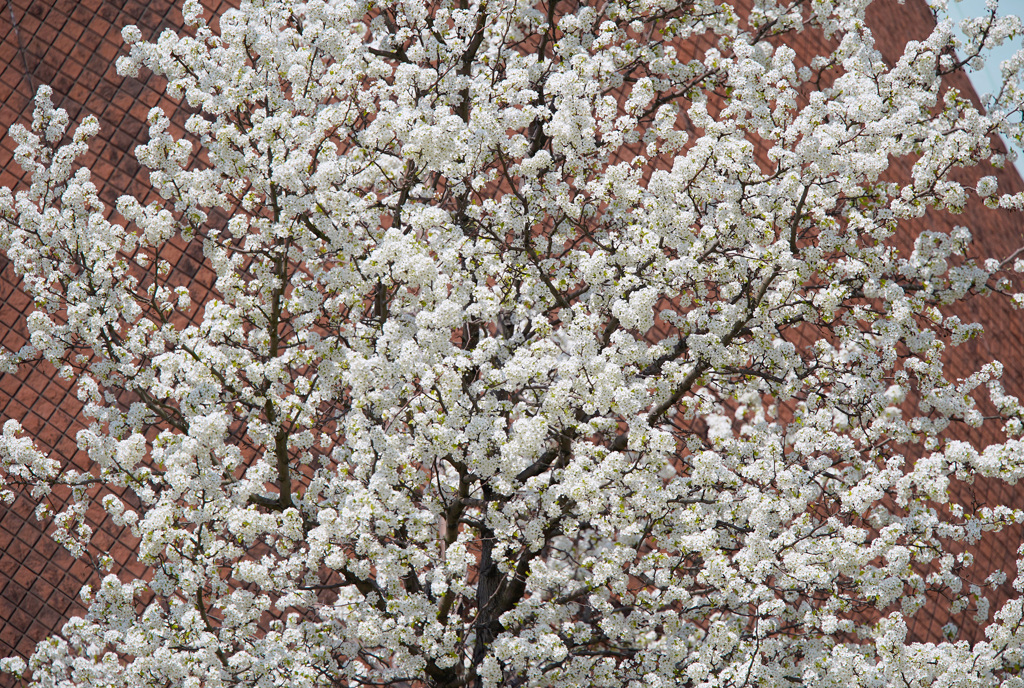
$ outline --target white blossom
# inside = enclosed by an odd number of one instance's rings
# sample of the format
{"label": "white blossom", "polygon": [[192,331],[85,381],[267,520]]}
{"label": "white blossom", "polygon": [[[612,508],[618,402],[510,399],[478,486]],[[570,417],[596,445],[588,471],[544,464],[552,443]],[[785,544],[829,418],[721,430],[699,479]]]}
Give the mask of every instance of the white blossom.
{"label": "white blossom", "polygon": [[[160,107],[149,112],[149,141],[135,150],[161,200],[117,199],[122,225],[110,221],[89,171],[79,164],[99,123],[87,116],[76,128],[40,87],[31,129],[12,127],[16,160],[32,177],[28,189],[0,191],[0,246],[35,304],[26,321],[31,345],[0,357],[4,372],[43,358],[76,383],[87,425],[76,438],[92,467],[81,473],[40,450],[15,418],[0,435],[0,498],[61,496],[37,509],[61,544],[110,567],[111,553],[97,551],[85,514],[96,504],[139,539],[132,556],[150,569],[142,581],[110,575],[82,595],[89,611],[40,644],[26,666],[37,686],[738,686],[1016,685],[1024,649],[1020,573],[1005,604],[1007,573],[983,570],[971,553],[981,539],[1024,522],[1020,505],[957,503],[951,485],[980,478],[1014,483],[1024,477],[1024,408],[1002,385],[999,361],[957,376],[947,364],[982,330],[962,304],[986,294],[1012,298],[1018,257],[979,255],[968,228],[914,232],[924,213],[959,212],[976,196],[1005,211],[1024,208],[1020,195],[1000,195],[992,175],[966,185],[958,169],[1003,160],[989,146],[995,134],[1021,136],[1021,55],[1003,69],[1006,86],[980,110],[942,81],[958,44],[944,22],[890,66],[875,48],[860,0],[738,7],[706,0],[593,3],[252,1],[213,20],[196,0],[184,2],[185,36],[125,27],[121,74],[153,70],[191,110],[181,137]],[[201,300],[165,257],[190,241],[200,247],[214,290]],[[1019,20],[989,17],[965,27],[967,61],[1020,31]],[[909,627],[926,606],[949,618],[939,638],[913,641]],[[826,35],[832,52],[808,58],[787,45],[803,28]],[[985,629],[972,642],[961,637],[965,622]],[[898,159],[912,171],[903,179],[889,167]]]}

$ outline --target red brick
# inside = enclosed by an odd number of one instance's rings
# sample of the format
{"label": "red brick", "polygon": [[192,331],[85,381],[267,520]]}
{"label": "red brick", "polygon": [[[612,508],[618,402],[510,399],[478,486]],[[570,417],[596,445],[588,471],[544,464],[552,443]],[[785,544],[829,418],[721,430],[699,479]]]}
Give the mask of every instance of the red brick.
{"label": "red brick", "polygon": [[[17,644],[22,638],[22,633],[18,631],[15,627],[4,622],[0,622],[0,644],[11,649],[4,653],[6,656],[10,651],[15,650]],[[8,611],[5,606],[3,611]],[[8,615],[4,613],[4,618]]]}
{"label": "red brick", "polygon": [[123,10],[127,17],[134,21],[138,19],[141,16],[145,9],[143,5],[137,2],[131,1],[125,3]]}
{"label": "red brick", "polygon": [[27,592],[21,600],[19,605],[21,609],[34,619],[40,612],[44,605],[43,601]]}
{"label": "red brick", "polygon": [[[43,429],[44,425],[44,421],[35,413],[29,412],[22,417],[21,424],[25,431],[30,435],[35,435]],[[29,395],[34,396],[30,387],[23,385],[18,394],[18,399],[25,403],[22,399],[27,392]],[[32,403],[30,399],[28,403]]]}
{"label": "red brick", "polygon": [[[24,518],[12,510],[4,508],[0,510],[0,529],[12,538],[16,536],[18,532],[24,524]],[[4,555],[10,556],[14,556],[10,549],[10,543],[4,549]]]}
{"label": "red brick", "polygon": [[61,599],[65,609],[61,609],[57,604],[54,608],[63,615],[71,608],[79,603],[82,588],[85,582],[70,575],[65,575],[58,585],[58,590],[63,596]]}
{"label": "red brick", "polygon": [[0,64],[7,64],[17,59],[18,54],[18,50],[15,42],[11,41],[0,42]]}
{"label": "red brick", "polygon": [[26,594],[27,590],[17,582],[13,580],[6,584],[3,591],[0,595],[10,604],[19,605]]}
{"label": "red brick", "polygon": [[83,26],[88,25],[95,13],[91,11],[82,3],[76,2],[73,9],[70,14],[71,19],[83,25]]}
{"label": "red brick", "polygon": [[15,648],[17,654],[24,656],[28,656],[35,647],[35,642],[26,636],[23,636],[18,642]]}
{"label": "red brick", "polygon": [[64,566],[59,565],[56,555],[50,561],[48,566],[40,573],[40,579],[56,589],[65,575],[64,570]]}
{"label": "red brick", "polygon": [[31,623],[32,619],[26,612],[20,609],[16,609],[7,619],[8,623],[15,628],[23,633],[27,631]]}
{"label": "red brick", "polygon": [[63,44],[68,46],[65,50],[66,54],[70,54],[73,45],[85,30],[85,26],[72,19],[66,22],[62,28],[62,37],[67,41]]}
{"label": "red brick", "polygon": [[17,21],[19,33],[31,43],[31,36],[35,35],[42,23],[39,18],[29,12],[21,16]]}
{"label": "red brick", "polygon": [[26,633],[26,636],[31,642],[38,643],[50,636],[54,633],[54,629],[48,627],[42,624],[38,619],[38,617],[34,617],[31,625]]}
{"label": "red brick", "polygon": [[16,89],[20,84],[24,73],[22,67],[11,64],[6,67],[0,75],[0,83],[12,89]]}
{"label": "red brick", "polygon": [[57,455],[67,460],[70,460],[78,454],[76,441],[70,435],[66,435],[54,446],[54,450]]}
{"label": "red brick", "polygon": [[112,536],[101,528],[95,532],[91,540],[91,544],[100,552],[108,552],[116,540]]}
{"label": "red brick", "polygon": [[24,561],[24,566],[31,571],[37,576],[43,571],[47,564],[46,559],[37,551],[31,551]]}
{"label": "red brick", "polygon": [[69,599],[63,596],[54,595],[49,598],[46,604],[36,617],[38,622],[52,631],[58,630],[63,621],[62,615],[73,606]]}
{"label": "red brick", "polygon": [[[103,71],[110,72],[117,57],[126,54],[118,30],[112,27],[102,41],[97,52],[103,59],[107,61],[107,68]],[[116,40],[111,39],[110,34],[113,33]],[[116,74],[116,70],[112,73]]]}
{"label": "red brick", "polygon": [[117,7],[108,2],[104,2],[98,10],[99,14],[108,22],[112,24],[117,23],[121,15]]}
{"label": "red brick", "polygon": [[42,23],[35,35],[35,40],[39,41],[45,46],[51,46],[59,37],[58,29],[59,28],[47,23]]}
{"label": "red brick", "polygon": [[33,390],[40,393],[51,381],[52,375],[43,372],[42,367],[43,363],[41,362],[33,368],[25,380],[27,385]]}
{"label": "red brick", "polygon": [[37,414],[44,420],[48,421],[56,409],[56,408],[52,403],[41,396],[37,396],[33,403],[33,412]]}
{"label": "red brick", "polygon": [[26,310],[32,302],[28,295],[18,289],[4,298],[4,308],[12,308],[20,313],[26,313]]}
{"label": "red brick", "polygon": [[48,600],[55,591],[54,585],[52,585],[39,575],[33,582],[29,590],[30,593],[39,599],[45,602]]}
{"label": "red brick", "polygon": [[66,381],[60,378],[51,379],[42,390],[42,397],[52,404],[66,410],[68,409],[68,396],[71,392],[71,385]]}
{"label": "red brick", "polygon": [[[17,534],[17,540],[27,546],[30,549],[20,554],[19,561],[24,562],[31,554],[31,550],[43,535],[40,525],[33,515],[31,520],[24,521]],[[34,499],[31,503],[32,509],[36,508]],[[26,498],[26,503],[29,503]]]}

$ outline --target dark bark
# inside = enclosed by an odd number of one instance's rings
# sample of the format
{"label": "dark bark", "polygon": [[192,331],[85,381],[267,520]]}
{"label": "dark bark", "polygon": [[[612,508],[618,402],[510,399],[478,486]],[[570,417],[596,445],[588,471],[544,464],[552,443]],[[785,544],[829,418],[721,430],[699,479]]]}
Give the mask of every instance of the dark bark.
{"label": "dark bark", "polygon": [[[503,611],[499,605],[498,591],[503,577],[499,567],[492,557],[495,538],[493,531],[484,527],[481,531],[481,555],[477,585],[477,616],[475,624],[476,637],[473,654],[473,663],[474,671],[478,670],[495,638],[503,630],[499,620],[500,615]],[[473,683],[474,688],[483,688],[483,678],[477,673]]]}

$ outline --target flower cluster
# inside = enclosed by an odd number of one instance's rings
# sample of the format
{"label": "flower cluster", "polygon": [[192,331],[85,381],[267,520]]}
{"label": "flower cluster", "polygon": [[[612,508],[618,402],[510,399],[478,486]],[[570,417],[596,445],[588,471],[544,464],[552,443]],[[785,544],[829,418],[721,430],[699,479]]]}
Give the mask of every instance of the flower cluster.
{"label": "flower cluster", "polygon": [[[145,581],[109,577],[83,595],[89,612],[40,645],[26,666],[37,686],[577,686],[1018,685],[1024,640],[1020,599],[992,604],[1008,575],[977,569],[969,550],[984,536],[1024,522],[1020,505],[958,504],[949,485],[979,476],[1013,483],[1024,476],[1024,407],[1002,387],[998,361],[958,378],[946,364],[981,329],[948,309],[981,295],[1014,297],[1024,262],[974,256],[970,231],[912,233],[913,221],[931,209],[960,211],[972,196],[1005,210],[1024,207],[987,175],[968,185],[957,169],[994,161],[993,136],[1022,136],[1021,55],[983,112],[942,81],[957,47],[973,61],[1021,27],[1015,18],[971,22],[960,46],[946,23],[887,65],[864,22],[865,1],[757,2],[750,12],[710,0],[613,0],[607,3],[420,0],[246,0],[211,23],[196,0],[185,1],[186,36],[165,31],[152,41],[127,26],[120,72],[155,71],[192,112],[180,137],[161,108],[149,112],[149,142],[136,151],[162,201],[119,198],[115,222],[78,159],[98,129],[88,117],[69,135],[69,119],[40,88],[32,129],[14,128],[17,161],[33,175],[29,189],[0,192],[0,245],[36,304],[27,322],[32,345],[0,357],[5,372],[42,357],[75,382],[88,419],[77,440],[93,467],[79,474],[39,450],[14,420],[0,434],[0,488],[71,495],[53,518],[60,541],[82,556],[94,551],[84,513],[95,503],[136,534]],[[201,302],[161,256],[188,241],[200,244],[214,293]],[[907,623],[924,605],[946,605],[945,642],[910,643]],[[827,51],[807,61],[785,44],[800,29]],[[1006,441],[977,447],[959,431],[991,425]],[[956,641],[965,614],[985,627],[985,642]],[[906,179],[890,173],[895,159],[913,161]]]}

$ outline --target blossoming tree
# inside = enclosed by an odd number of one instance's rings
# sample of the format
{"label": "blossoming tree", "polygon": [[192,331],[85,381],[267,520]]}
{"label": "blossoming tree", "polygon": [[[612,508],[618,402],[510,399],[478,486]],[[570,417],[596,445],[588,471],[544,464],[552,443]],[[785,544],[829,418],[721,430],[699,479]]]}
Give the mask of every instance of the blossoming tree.
{"label": "blossoming tree", "polygon": [[[136,151],[163,203],[122,196],[111,216],[78,159],[98,125],[88,117],[69,133],[69,118],[39,89],[32,130],[12,129],[31,188],[1,194],[0,244],[36,303],[28,321],[32,345],[2,354],[5,371],[44,358],[75,383],[91,423],[77,438],[93,469],[76,472],[39,450],[14,419],[4,423],[0,447],[4,493],[30,488],[60,542],[79,556],[88,550],[87,508],[97,503],[140,539],[135,556],[152,572],[142,581],[111,576],[84,594],[89,612],[40,645],[27,665],[39,686],[573,686],[1024,685],[1017,674],[1024,658],[1022,600],[1010,599],[987,615],[985,587],[1003,584],[1006,574],[973,571],[969,549],[981,533],[1024,521],[1013,505],[964,506],[951,499],[951,479],[1024,477],[1023,408],[1001,388],[998,361],[960,380],[943,366],[978,329],[948,309],[976,295],[1013,299],[1021,261],[973,256],[970,231],[906,233],[929,207],[959,211],[973,194],[992,207],[1022,209],[1024,197],[1000,193],[992,176],[964,185],[956,170],[994,160],[993,136],[1020,136],[1022,55],[1003,67],[1007,86],[980,111],[942,79],[1022,27],[1016,18],[976,20],[960,45],[944,23],[890,66],[879,55],[863,19],[866,0],[782,4],[758,0],[751,11],[703,0],[611,0],[603,4],[501,0],[247,1],[209,26],[196,0],[185,1],[186,37],[165,32],[152,44],[128,26],[122,74],[152,69],[193,112],[179,138],[160,109],[150,111],[150,141]],[[972,610],[987,629],[985,642],[910,643],[906,621],[925,603]],[[201,243],[216,297],[196,304],[160,252],[177,241]],[[801,28],[823,34],[832,52],[799,63],[786,38]],[[995,424],[1006,441],[982,448],[954,438],[981,424]],[[914,160],[910,179],[886,174],[893,159]],[[209,221],[215,207],[230,216],[226,225]]]}

